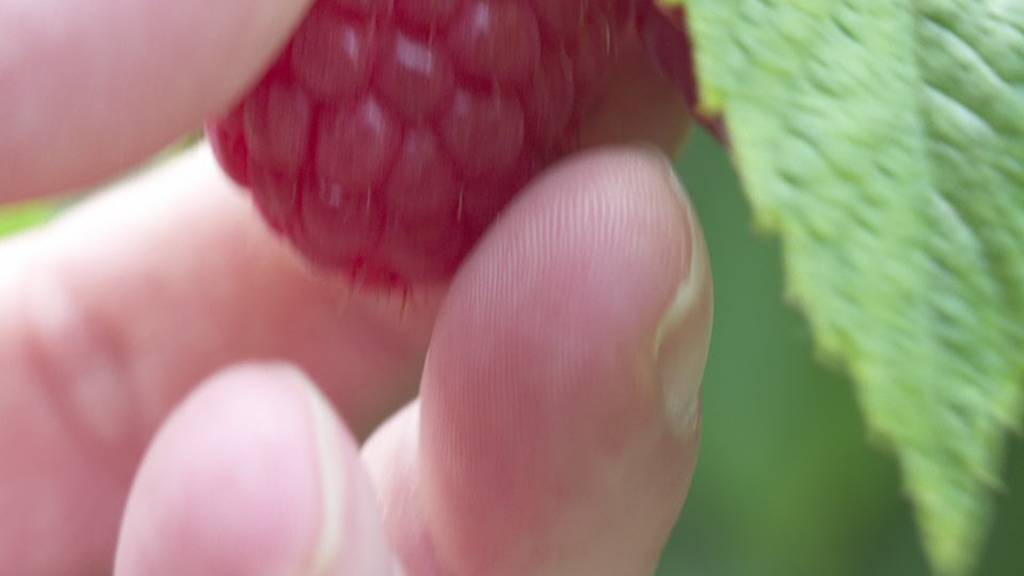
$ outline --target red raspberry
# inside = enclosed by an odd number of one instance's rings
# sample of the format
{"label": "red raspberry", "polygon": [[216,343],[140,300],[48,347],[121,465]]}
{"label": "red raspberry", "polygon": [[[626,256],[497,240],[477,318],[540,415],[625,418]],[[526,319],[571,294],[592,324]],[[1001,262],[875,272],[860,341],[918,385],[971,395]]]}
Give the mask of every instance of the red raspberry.
{"label": "red raspberry", "polygon": [[686,13],[682,6],[645,11],[641,28],[648,50],[656,64],[668,80],[675,84],[686,97],[692,116],[723,144],[728,144],[728,135],[723,118],[719,116],[707,116],[701,111],[698,99],[698,89],[692,41],[689,36]]}
{"label": "red raspberry", "polygon": [[635,8],[649,0],[319,0],[270,71],[230,114],[208,125],[209,135],[221,164],[233,178],[249,189],[264,219],[314,263],[384,283],[415,283],[443,279],[450,274],[507,202],[539,169],[576,147],[578,127],[603,89],[618,41],[633,30]]}

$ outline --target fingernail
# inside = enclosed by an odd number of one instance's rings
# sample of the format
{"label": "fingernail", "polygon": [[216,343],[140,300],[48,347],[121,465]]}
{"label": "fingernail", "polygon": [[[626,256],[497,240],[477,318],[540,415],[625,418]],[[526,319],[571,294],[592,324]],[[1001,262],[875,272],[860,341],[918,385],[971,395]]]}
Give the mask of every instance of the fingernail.
{"label": "fingernail", "polygon": [[345,537],[342,519],[346,517],[345,502],[343,495],[347,493],[346,476],[343,472],[344,466],[341,458],[344,450],[335,417],[330,408],[327,400],[314,385],[304,386],[309,400],[312,413],[320,480],[322,522],[309,573],[314,575],[325,574],[331,569],[339,555],[341,545]]}
{"label": "fingernail", "polygon": [[672,167],[668,165],[669,177],[680,199],[685,225],[683,259],[680,282],[673,299],[661,319],[656,336],[657,372],[662,393],[665,413],[672,429],[682,438],[691,438],[699,425],[700,390],[708,352],[711,320],[711,281],[706,249],[697,219]]}
{"label": "fingernail", "polygon": [[391,576],[401,574],[396,558],[389,546],[378,506],[377,497],[360,459],[358,444],[318,387],[311,384],[305,387],[310,403],[319,470],[321,514],[320,528],[308,567],[302,574],[306,576],[323,576],[340,573]]}

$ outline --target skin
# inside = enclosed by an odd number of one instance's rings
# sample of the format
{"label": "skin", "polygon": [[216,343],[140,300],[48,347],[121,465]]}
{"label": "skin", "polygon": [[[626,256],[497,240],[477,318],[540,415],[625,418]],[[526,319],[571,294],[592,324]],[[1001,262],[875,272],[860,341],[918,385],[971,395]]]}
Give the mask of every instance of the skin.
{"label": "skin", "polygon": [[268,233],[241,192],[222,175],[204,145],[132,177],[124,172],[227,106],[257,75],[309,7],[301,0],[246,0],[154,2],[0,0],[0,175],[0,202],[62,196],[120,177],[53,223],[0,244],[0,564],[6,572],[30,575],[230,575],[234,574],[591,575],[651,574],[684,501],[696,459],[700,428],[699,389],[711,327],[712,285],[700,228],[663,152],[677,147],[688,126],[682,103],[633,47],[625,49],[616,90],[584,138],[593,148],[550,168],[501,218],[450,284],[400,294],[373,292],[312,270]]}

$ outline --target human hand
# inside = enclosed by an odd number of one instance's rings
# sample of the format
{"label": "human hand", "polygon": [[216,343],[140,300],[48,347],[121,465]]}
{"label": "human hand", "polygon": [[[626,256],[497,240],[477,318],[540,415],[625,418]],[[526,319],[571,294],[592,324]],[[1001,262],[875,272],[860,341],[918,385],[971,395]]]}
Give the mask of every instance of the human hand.
{"label": "human hand", "polygon": [[[220,174],[207,148],[201,147],[87,200],[50,225],[0,245],[0,572],[25,575],[302,574],[428,574],[651,574],[685,497],[696,456],[699,427],[698,389],[710,331],[711,283],[699,227],[661,153],[649,148],[615,147],[583,153],[540,177],[493,228],[450,285],[417,290],[407,297],[370,292],[312,271],[268,233],[241,193]],[[39,2],[12,0],[0,5],[1,200],[37,198],[92,187],[142,160],[232,102],[289,33],[306,7],[302,1]],[[644,139],[671,149],[686,129],[680,101],[637,57],[624,65],[618,91],[587,135],[591,143]]]}

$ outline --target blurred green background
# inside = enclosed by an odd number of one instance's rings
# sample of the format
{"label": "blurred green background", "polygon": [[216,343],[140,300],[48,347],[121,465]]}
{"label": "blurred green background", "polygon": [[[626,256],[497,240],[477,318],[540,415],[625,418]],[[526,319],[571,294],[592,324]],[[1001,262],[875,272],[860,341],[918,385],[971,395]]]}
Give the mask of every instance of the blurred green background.
{"label": "blurred green background", "polygon": [[[689,500],[657,576],[923,576],[928,574],[908,503],[902,496],[894,461],[868,443],[852,385],[844,375],[815,361],[808,329],[797,311],[783,302],[779,247],[775,240],[756,233],[736,176],[722,148],[699,131],[677,165],[700,213],[712,256],[716,285],[716,322],[712,349],[704,386],[703,450]],[[1007,467],[1006,490],[998,495],[996,524],[989,538],[978,576],[1024,575],[1024,445],[1015,438]],[[47,216],[48,208],[31,206],[0,214],[0,235],[28,226]]]}
{"label": "blurred green background", "polygon": [[[808,329],[798,311],[784,302],[780,249],[774,238],[758,233],[730,162],[722,148],[703,133],[698,132],[676,165],[701,216],[712,259],[716,288],[716,318],[710,358],[703,389],[704,409],[702,451],[690,498],[664,558],[658,576],[923,576],[929,574],[909,505],[902,492],[894,459],[869,442],[853,386],[844,374],[817,361]],[[1006,470],[1006,489],[998,495],[996,523],[988,539],[978,576],[1024,575],[1024,445],[1014,437]]]}

